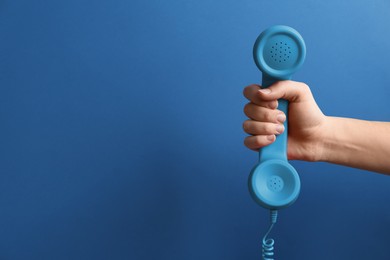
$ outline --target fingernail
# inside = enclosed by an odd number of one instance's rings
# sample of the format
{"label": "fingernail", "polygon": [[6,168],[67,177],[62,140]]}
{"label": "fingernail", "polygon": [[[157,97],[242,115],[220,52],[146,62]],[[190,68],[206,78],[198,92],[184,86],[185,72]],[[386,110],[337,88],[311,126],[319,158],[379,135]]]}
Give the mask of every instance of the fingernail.
{"label": "fingernail", "polygon": [[276,130],[278,134],[281,134],[284,130],[284,126],[280,124],[279,124],[276,126]]}
{"label": "fingernail", "polygon": [[286,117],[284,113],[280,113],[282,114],[277,115],[277,121],[280,121],[278,122],[283,123],[286,119]]}
{"label": "fingernail", "polygon": [[271,93],[271,90],[267,88],[263,89],[261,89],[258,91],[264,94],[268,94]]}
{"label": "fingernail", "polygon": [[267,138],[269,141],[273,141],[274,139],[274,135],[268,135]]}

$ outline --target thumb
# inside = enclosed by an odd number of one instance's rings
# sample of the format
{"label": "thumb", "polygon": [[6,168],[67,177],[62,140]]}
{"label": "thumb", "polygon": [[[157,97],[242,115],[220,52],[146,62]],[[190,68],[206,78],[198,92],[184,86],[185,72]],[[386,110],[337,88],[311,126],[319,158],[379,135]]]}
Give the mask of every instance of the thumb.
{"label": "thumb", "polygon": [[259,94],[263,100],[268,101],[276,100],[281,98],[287,100],[291,102],[299,102],[304,100],[311,96],[310,88],[305,84],[301,82],[286,80],[284,81],[279,81],[267,88],[260,89]]}

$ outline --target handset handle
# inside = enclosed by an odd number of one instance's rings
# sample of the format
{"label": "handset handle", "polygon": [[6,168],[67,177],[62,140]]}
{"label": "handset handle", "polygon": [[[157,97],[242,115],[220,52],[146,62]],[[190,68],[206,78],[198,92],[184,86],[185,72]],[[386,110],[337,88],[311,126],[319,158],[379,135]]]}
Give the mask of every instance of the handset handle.
{"label": "handset handle", "polygon": [[[282,111],[286,115],[286,119],[284,125],[285,131],[281,134],[276,136],[275,142],[260,149],[259,154],[259,162],[261,163],[267,160],[274,159],[282,160],[287,162],[287,148],[288,126],[288,101],[284,99],[278,99],[278,109]],[[273,78],[263,73],[262,80],[262,88],[266,88],[278,81],[283,80],[287,80],[292,77],[286,78]]]}

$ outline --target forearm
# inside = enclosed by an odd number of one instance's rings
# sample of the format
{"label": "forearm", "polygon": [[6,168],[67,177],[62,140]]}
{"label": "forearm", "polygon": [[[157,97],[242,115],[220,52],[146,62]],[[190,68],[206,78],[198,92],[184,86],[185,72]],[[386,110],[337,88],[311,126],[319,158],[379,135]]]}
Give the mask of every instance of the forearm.
{"label": "forearm", "polygon": [[323,161],[373,171],[388,174],[390,174],[390,123],[386,122],[377,122],[360,120],[347,118],[331,117],[327,117],[323,139],[321,142],[322,151],[320,153],[320,161]]}

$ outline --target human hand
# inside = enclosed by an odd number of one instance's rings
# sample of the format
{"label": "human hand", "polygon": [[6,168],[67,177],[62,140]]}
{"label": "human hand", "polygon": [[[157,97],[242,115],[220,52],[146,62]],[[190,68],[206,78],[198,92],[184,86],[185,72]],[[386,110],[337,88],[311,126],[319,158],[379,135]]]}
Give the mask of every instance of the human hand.
{"label": "human hand", "polygon": [[322,149],[321,141],[325,130],[325,123],[327,118],[322,112],[315,101],[309,87],[304,83],[292,81],[280,81],[267,88],[263,89],[258,85],[251,85],[244,88],[244,95],[250,102],[244,106],[244,112],[250,119],[243,122],[243,127],[244,131],[253,136],[245,137],[244,143],[247,147],[253,150],[257,150],[276,141],[276,135],[281,134],[284,130],[283,123],[286,118],[285,114],[281,111],[277,109],[278,103],[278,99],[282,98],[289,101],[288,118],[288,142],[287,155],[288,159],[296,160],[317,161],[321,157]]}

